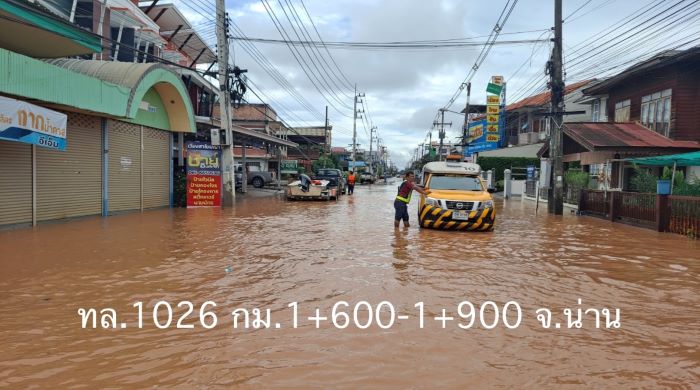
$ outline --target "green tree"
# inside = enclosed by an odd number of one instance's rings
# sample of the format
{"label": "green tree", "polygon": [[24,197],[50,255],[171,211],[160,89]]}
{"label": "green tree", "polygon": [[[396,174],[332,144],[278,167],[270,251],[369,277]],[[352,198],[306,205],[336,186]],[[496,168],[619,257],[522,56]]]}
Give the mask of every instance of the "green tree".
{"label": "green tree", "polygon": [[335,160],[331,157],[327,155],[324,154],[319,157],[319,159],[313,162],[313,170],[317,173],[319,169],[326,168],[337,168],[337,164]]}

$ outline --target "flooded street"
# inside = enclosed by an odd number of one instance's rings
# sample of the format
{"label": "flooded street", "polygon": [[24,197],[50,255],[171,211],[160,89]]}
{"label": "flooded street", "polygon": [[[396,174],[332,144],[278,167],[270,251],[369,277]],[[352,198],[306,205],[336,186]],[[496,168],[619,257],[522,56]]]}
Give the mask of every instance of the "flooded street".
{"label": "flooded street", "polygon": [[[561,387],[697,387],[700,380],[700,244],[679,235],[657,233],[589,217],[547,215],[545,204],[536,216],[533,202],[497,200],[496,230],[490,234],[422,230],[416,226],[417,198],[409,207],[412,225],[408,230],[392,228],[395,185],[358,186],[355,193],[336,202],[288,202],[277,196],[240,199],[235,210],[207,209],[161,210],[43,225],[38,228],[0,232],[0,387],[167,388],[244,387],[391,387],[412,388]],[[308,319],[317,309],[330,319],[334,304],[347,300],[351,323],[355,304],[366,300],[374,310],[382,300],[390,302],[398,315],[410,316],[383,329],[374,322],[364,330],[352,325],[340,330],[329,320],[317,325]],[[462,300],[478,305],[491,300],[501,309],[511,300],[522,306],[522,322],[511,330],[501,322],[487,330],[478,319],[471,329],[460,329],[458,319],[445,324],[435,319],[444,309],[455,318]],[[595,328],[594,316],[586,316],[583,328],[568,329],[562,309],[620,308],[621,328]],[[97,329],[82,329],[78,308],[114,308],[125,329]],[[270,310],[277,329],[234,329],[231,312],[238,308]],[[173,306],[173,322],[163,330],[154,325],[153,307],[161,300]],[[200,325],[200,308],[205,301],[214,301],[218,324],[210,330]],[[537,308],[550,308],[562,328],[543,328],[534,313]],[[182,323],[195,325],[193,329],[177,329],[175,324],[187,309],[176,304],[190,300],[195,310]],[[299,324],[293,328],[291,302],[298,302]],[[138,328],[136,302],[143,302],[143,328]],[[417,302],[424,304],[424,327],[419,326]],[[161,306],[158,319],[162,325],[167,321],[167,309]],[[382,306],[382,322],[390,322],[388,305]],[[358,322],[365,323],[369,314],[361,305]],[[491,322],[493,311],[485,310],[486,322]],[[512,310],[507,321],[516,322]]]}

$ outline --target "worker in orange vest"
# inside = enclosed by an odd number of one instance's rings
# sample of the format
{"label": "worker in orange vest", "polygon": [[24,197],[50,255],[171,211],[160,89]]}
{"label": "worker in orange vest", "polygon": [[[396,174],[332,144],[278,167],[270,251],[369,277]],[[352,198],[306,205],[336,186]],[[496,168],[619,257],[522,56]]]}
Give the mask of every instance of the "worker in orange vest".
{"label": "worker in orange vest", "polygon": [[355,182],[356,180],[355,175],[353,171],[350,171],[347,178],[348,192],[349,195],[352,195],[354,191]]}

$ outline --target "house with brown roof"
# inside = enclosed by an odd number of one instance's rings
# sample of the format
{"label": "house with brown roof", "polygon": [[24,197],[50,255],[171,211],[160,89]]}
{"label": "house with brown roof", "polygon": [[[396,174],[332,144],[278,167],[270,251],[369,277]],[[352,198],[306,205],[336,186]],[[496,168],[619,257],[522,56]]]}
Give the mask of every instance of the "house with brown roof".
{"label": "house with brown roof", "polygon": [[[646,128],[637,123],[587,122],[579,122],[563,124],[564,142],[562,159],[566,170],[570,164],[576,162],[580,164],[583,169],[599,180],[601,188],[618,189],[625,190],[629,189],[629,181],[633,174],[634,165],[622,161],[627,158],[646,156],[675,154],[700,150],[700,143],[693,141],[686,141],[672,140]],[[549,157],[549,145],[545,144],[538,154],[541,157]]]}
{"label": "house with brown roof", "polygon": [[[551,92],[548,91],[525,98],[506,106],[506,137],[509,145],[526,145],[541,142],[548,136],[549,124],[546,116],[540,116],[536,114],[550,111]],[[585,114],[565,116],[564,121],[569,122],[588,120],[590,107],[586,104],[576,103],[582,96],[582,89],[595,80],[585,80],[570,84],[565,87],[565,97],[564,101],[567,111],[586,111]]]}
{"label": "house with brown roof", "polygon": [[[662,52],[646,61],[641,62],[612,77],[589,86],[583,89],[584,96],[578,99],[578,103],[588,105],[590,114],[587,120],[593,122],[565,123],[563,127],[564,139],[563,159],[565,163],[577,162],[594,176],[604,177],[607,188],[628,189],[634,169],[634,165],[621,160],[625,158],[681,153],[700,150],[700,111],[697,106],[700,95],[700,46],[686,50]],[[700,167],[684,167],[685,177],[700,176]],[[546,145],[540,152],[540,156],[548,156]]]}

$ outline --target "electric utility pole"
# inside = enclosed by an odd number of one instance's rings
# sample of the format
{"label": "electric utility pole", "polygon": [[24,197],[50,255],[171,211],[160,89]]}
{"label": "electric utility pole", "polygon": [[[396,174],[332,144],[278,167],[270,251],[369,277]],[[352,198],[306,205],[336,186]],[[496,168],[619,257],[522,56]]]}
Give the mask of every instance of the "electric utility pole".
{"label": "electric utility pole", "polygon": [[353,134],[352,151],[351,155],[352,159],[352,168],[350,171],[354,172],[356,167],[356,131],[357,109],[357,89],[355,83],[354,92],[354,97],[353,120]]}
{"label": "electric utility pole", "polygon": [[370,174],[373,174],[373,165],[374,159],[372,154],[373,148],[374,133],[377,128],[375,127],[377,126],[373,126],[370,130],[370,140],[369,159],[370,157],[369,166],[369,170]]}
{"label": "electric utility pole", "polygon": [[216,28],[218,63],[218,78],[220,91],[219,93],[221,124],[221,131],[224,135],[225,142],[222,143],[222,162],[223,186],[222,207],[233,207],[235,196],[235,174],[232,133],[231,126],[232,122],[231,103],[231,99],[228,86],[228,21],[225,9],[225,0],[216,0]]}
{"label": "electric utility pole", "polygon": [[435,122],[434,125],[438,125],[440,126],[439,135],[439,141],[438,160],[442,162],[442,155],[443,141],[445,137],[445,131],[444,127],[447,123],[451,128],[453,122],[445,123],[444,118],[445,109],[441,108],[440,110],[441,118],[440,122]]}
{"label": "electric utility pole", "polygon": [[471,82],[468,82],[466,86],[467,90],[467,96],[465,110],[465,115],[462,136],[462,153],[464,157],[467,148],[469,133],[468,135],[469,129],[468,131],[469,120],[470,100]]}
{"label": "electric utility pole", "polygon": [[356,171],[356,157],[357,147],[356,138],[357,140],[356,122],[358,118],[358,112],[357,108],[358,98],[364,97],[364,94],[358,94],[357,92],[356,83],[355,85],[354,92],[354,96],[353,131],[353,141],[352,148],[353,146],[352,155],[352,172]]}
{"label": "electric utility pole", "polygon": [[552,163],[552,179],[550,184],[551,194],[548,204],[548,211],[556,215],[563,215],[563,164],[562,160],[563,148],[563,130],[562,130],[564,110],[564,87],[562,65],[562,0],[554,0],[555,5],[554,14],[555,20],[554,33],[554,46],[551,58],[549,71],[551,79],[551,110],[552,112],[550,130],[550,160]]}
{"label": "electric utility pole", "polygon": [[328,116],[328,107],[326,104],[325,110],[325,114],[324,133],[324,152],[326,153],[330,153],[330,144],[328,141],[328,129],[329,125]]}

